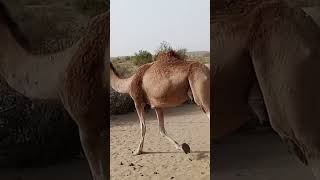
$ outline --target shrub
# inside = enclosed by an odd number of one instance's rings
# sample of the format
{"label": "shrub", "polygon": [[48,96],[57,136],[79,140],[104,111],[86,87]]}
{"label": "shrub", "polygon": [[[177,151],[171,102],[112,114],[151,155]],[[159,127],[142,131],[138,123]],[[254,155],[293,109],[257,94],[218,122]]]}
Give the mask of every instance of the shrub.
{"label": "shrub", "polygon": [[173,49],[171,45],[167,42],[166,41],[162,41],[160,44],[159,48],[155,51],[156,56],[155,54],[154,59],[154,60],[156,59],[158,54],[162,52],[164,52],[175,51],[175,52],[178,56],[178,57],[182,59],[186,59],[188,57],[186,53],[187,53],[187,49],[183,48],[179,49]]}
{"label": "shrub", "polygon": [[187,49],[183,48],[181,49],[176,50],[176,52],[181,59],[186,59],[188,57],[186,53],[187,53]]}
{"label": "shrub", "polygon": [[144,64],[152,62],[152,54],[149,52],[145,50],[141,50],[137,53],[135,53],[135,56],[133,58],[133,62],[135,65],[139,65],[139,66]]}
{"label": "shrub", "polygon": [[159,48],[157,49],[155,54],[159,54],[161,52],[167,52],[173,50],[172,46],[167,42],[166,41],[162,41],[160,44]]}
{"label": "shrub", "polygon": [[127,61],[131,59],[131,57],[130,56],[126,56],[123,58]]}

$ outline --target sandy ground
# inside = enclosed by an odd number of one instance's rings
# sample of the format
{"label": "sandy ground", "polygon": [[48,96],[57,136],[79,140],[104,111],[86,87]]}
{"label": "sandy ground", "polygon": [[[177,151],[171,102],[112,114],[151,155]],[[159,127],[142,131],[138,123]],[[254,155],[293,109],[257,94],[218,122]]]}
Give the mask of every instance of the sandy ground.
{"label": "sandy ground", "polygon": [[39,168],[14,169],[0,169],[0,180],[90,180],[91,176],[89,168],[87,163],[86,160],[76,160],[69,162],[61,163],[47,167]]}
{"label": "sandy ground", "polygon": [[136,179],[157,180],[173,179],[178,180],[210,180],[210,122],[202,111],[194,105],[185,105],[181,107],[165,110],[165,126],[168,134],[180,144],[186,142],[190,147],[193,153],[187,154],[177,151],[173,145],[165,138],[159,134],[158,126],[154,111],[150,110],[146,117],[146,123],[147,129],[144,147],[145,154],[137,156],[133,156],[132,152],[136,149],[139,143],[140,133],[139,121],[136,113],[132,113],[124,115],[114,116],[111,117],[111,168],[110,172],[111,176],[111,180],[132,180]]}
{"label": "sandy ground", "polygon": [[252,133],[243,133],[228,137],[214,146],[213,155],[213,161],[214,171],[212,177],[217,180],[314,180],[310,169],[301,164],[293,154],[289,153],[287,147],[280,139],[277,135],[269,131],[268,132]]}
{"label": "sandy ground", "polygon": [[[133,113],[111,117],[111,163],[111,167],[110,171],[112,180],[128,180],[143,179],[152,180],[173,179],[208,180],[210,177],[209,172],[210,167],[209,132],[209,122],[204,114],[195,105],[185,105],[185,106],[165,111],[165,122],[166,128],[169,134],[180,143],[185,142],[189,144],[193,152],[187,155],[182,152],[177,151],[166,139],[160,136],[154,112],[151,110],[147,115],[147,131],[144,148],[147,153],[139,156],[133,156],[131,151],[135,150],[139,142],[140,130],[137,115]],[[310,170],[299,162],[294,155],[289,153],[287,147],[280,139],[277,135],[269,131],[260,131],[262,132],[240,133],[227,137],[214,144],[213,159],[213,164],[214,168],[210,178],[219,180],[310,180],[314,180]],[[63,180],[90,180],[90,174],[88,166],[85,160],[75,160],[73,161],[59,164],[43,168],[15,169],[0,169],[0,180],[54,180],[58,179]]]}

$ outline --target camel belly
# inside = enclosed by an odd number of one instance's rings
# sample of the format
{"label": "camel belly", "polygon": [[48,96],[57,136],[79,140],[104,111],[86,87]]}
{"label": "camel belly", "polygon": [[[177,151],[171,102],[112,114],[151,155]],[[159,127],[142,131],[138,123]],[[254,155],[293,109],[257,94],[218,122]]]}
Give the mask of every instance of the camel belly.
{"label": "camel belly", "polygon": [[175,107],[179,106],[188,100],[189,98],[187,94],[182,94],[184,95],[173,97],[155,98],[150,98],[149,101],[151,107],[154,108],[164,108]]}
{"label": "camel belly", "polygon": [[146,99],[148,99],[149,103],[150,103],[151,107],[165,108],[166,107],[175,107],[180,105],[189,99],[188,90],[189,90],[186,86],[182,85],[171,87],[163,86],[159,87],[155,86],[152,88],[145,89]]}

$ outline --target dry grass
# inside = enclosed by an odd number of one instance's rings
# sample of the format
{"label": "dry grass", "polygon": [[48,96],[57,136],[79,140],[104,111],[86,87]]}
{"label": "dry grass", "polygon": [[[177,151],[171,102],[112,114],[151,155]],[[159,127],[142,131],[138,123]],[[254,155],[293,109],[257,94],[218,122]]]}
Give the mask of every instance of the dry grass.
{"label": "dry grass", "polygon": [[132,60],[122,60],[116,61],[118,60],[114,61],[113,62],[113,63],[118,73],[123,77],[129,77],[136,72],[136,71],[139,66],[135,65]]}

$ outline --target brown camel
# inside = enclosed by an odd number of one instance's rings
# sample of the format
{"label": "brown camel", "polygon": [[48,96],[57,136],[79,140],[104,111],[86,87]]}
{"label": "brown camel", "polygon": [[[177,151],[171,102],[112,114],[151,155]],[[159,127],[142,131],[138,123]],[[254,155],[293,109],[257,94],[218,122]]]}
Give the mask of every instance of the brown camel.
{"label": "brown camel", "polygon": [[[213,77],[213,108],[214,120],[213,133],[216,138],[230,133],[248,120],[249,110],[247,99],[249,90],[256,78],[257,80],[265,103],[272,127],[280,136],[284,140],[294,145],[294,151],[301,161],[311,166],[316,177],[320,180],[320,123],[319,119],[320,105],[320,86],[318,82],[320,62],[320,29],[312,19],[298,5],[290,6],[283,0],[249,0],[235,1],[213,0],[211,7],[211,44],[216,71]],[[313,0],[305,1],[311,7]],[[315,0],[315,5],[319,5],[319,1]]]}
{"label": "brown camel", "polygon": [[134,154],[137,155],[142,154],[143,150],[143,146],[146,129],[144,113],[144,108],[146,104],[150,104],[151,107],[155,109],[159,125],[160,134],[167,138],[177,149],[187,151],[187,146],[181,145],[179,144],[169,136],[168,136],[164,126],[164,122],[163,109],[166,108],[179,106],[190,98],[190,94],[192,94],[194,100],[197,105],[201,107],[210,120],[210,73],[208,67],[198,62],[182,60],[174,51],[165,52],[159,53],[156,59],[153,63],[146,64],[139,67],[136,73],[128,79],[121,79],[110,62],[110,79],[111,87],[116,91],[122,93],[127,93],[132,97],[140,121],[141,133],[141,137],[139,145]]}
{"label": "brown camel", "polygon": [[94,180],[107,180],[107,160],[108,156],[107,131],[106,125],[108,116],[108,88],[104,87],[107,79],[105,62],[109,57],[109,12],[97,16],[91,19],[88,26],[87,31],[81,39],[72,47],[64,51],[59,53],[41,56],[30,53],[25,37],[17,25],[9,15],[6,7],[0,1],[0,32],[1,36],[0,47],[0,74],[8,83],[13,88],[24,95],[32,99],[54,99],[62,102],[65,108],[79,127],[80,139],[88,161],[92,174]]}

